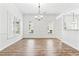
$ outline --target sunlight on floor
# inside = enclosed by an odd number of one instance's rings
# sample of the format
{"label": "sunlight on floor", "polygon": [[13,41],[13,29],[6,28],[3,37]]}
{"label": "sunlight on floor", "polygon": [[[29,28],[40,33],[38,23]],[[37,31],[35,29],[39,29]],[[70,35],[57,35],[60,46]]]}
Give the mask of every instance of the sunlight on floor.
{"label": "sunlight on floor", "polygon": [[[54,42],[50,39],[49,39],[47,40],[46,41],[46,48],[47,52],[46,50],[46,55],[52,55],[53,53],[51,51],[54,50],[53,43]],[[50,51],[48,51],[49,49]]]}
{"label": "sunlight on floor", "polygon": [[28,40],[27,41],[27,51],[26,49],[27,55],[35,55],[35,50],[34,52],[35,46],[35,40],[30,39]]}

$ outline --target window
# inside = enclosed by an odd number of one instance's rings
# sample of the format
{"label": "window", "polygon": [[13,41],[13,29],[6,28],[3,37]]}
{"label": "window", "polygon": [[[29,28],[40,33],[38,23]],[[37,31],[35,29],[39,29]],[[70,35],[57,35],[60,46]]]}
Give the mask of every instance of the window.
{"label": "window", "polygon": [[64,29],[69,30],[79,30],[79,23],[78,25],[79,21],[78,23],[78,17],[77,13],[73,12],[70,13],[63,16],[64,25]]}
{"label": "window", "polygon": [[29,23],[29,33],[34,33],[33,24],[30,20]]}
{"label": "window", "polygon": [[14,16],[13,26],[13,30],[14,34],[20,34],[20,19],[19,19],[15,17]]}
{"label": "window", "polygon": [[49,24],[51,25],[48,25],[48,32],[49,34],[53,34],[54,33],[54,29],[53,24]]}

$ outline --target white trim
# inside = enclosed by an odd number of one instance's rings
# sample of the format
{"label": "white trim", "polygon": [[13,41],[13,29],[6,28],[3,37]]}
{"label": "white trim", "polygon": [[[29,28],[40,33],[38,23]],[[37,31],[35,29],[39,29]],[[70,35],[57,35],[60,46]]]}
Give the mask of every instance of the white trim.
{"label": "white trim", "polygon": [[57,39],[62,40],[60,41],[66,44],[75,49],[78,51],[79,51],[79,48],[77,48],[74,46],[70,44],[63,40],[63,38],[56,36]]}
{"label": "white trim", "polygon": [[[0,46],[0,51],[1,51],[6,48],[15,43],[22,39],[22,35],[21,37],[18,37],[14,39],[13,40],[13,41],[9,42],[10,43],[5,45],[1,47]],[[11,40],[13,39],[9,39],[10,40]]]}

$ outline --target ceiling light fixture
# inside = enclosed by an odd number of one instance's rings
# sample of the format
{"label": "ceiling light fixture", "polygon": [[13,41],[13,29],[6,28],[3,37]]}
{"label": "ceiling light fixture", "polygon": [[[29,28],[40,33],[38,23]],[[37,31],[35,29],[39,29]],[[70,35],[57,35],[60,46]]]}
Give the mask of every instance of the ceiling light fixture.
{"label": "ceiling light fixture", "polygon": [[77,19],[77,16],[76,18],[77,15],[76,16],[74,11],[73,13],[73,18],[72,23],[75,24]]}
{"label": "ceiling light fixture", "polygon": [[43,15],[41,13],[41,7],[39,2],[38,5],[38,15],[34,16],[34,18],[40,21],[42,18],[43,20]]}

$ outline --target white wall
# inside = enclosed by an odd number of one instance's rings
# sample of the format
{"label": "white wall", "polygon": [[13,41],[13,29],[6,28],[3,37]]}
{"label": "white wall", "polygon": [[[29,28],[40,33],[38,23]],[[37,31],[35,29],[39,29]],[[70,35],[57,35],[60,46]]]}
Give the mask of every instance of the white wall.
{"label": "white wall", "polygon": [[56,34],[57,36],[56,37],[60,39],[67,44],[76,49],[79,50],[79,31],[69,31],[64,29],[63,21],[64,19],[65,18],[61,17],[57,19],[56,22]]}
{"label": "white wall", "polygon": [[[14,4],[0,4],[0,50],[2,50],[7,47],[21,39],[22,39],[23,31],[23,27],[22,24],[23,26],[22,21],[23,23],[22,19],[23,20],[22,16],[20,12]],[[12,30],[12,25],[11,27],[12,23],[11,20],[15,19],[14,18],[15,15],[18,19],[21,19],[20,28],[21,26],[20,34],[19,35],[13,34],[11,30]],[[8,19],[8,17],[9,16],[12,18]],[[8,13],[11,13],[11,15],[8,15]],[[10,35],[9,36],[9,34],[10,34]]]}
{"label": "white wall", "polygon": [[63,29],[63,23],[62,18],[58,18],[60,19],[56,19],[55,26],[55,34],[57,38],[62,39],[62,35]]}
{"label": "white wall", "polygon": [[[41,21],[36,20],[34,17],[36,15],[24,15],[24,26],[23,24],[24,28],[24,38],[54,38],[55,37],[54,34],[48,34],[48,25],[52,23],[55,23],[56,16],[54,15],[45,15],[43,19],[41,19]],[[31,34],[27,31],[29,31],[28,27],[29,29],[29,21],[31,21],[34,25],[34,32],[35,33]]]}

